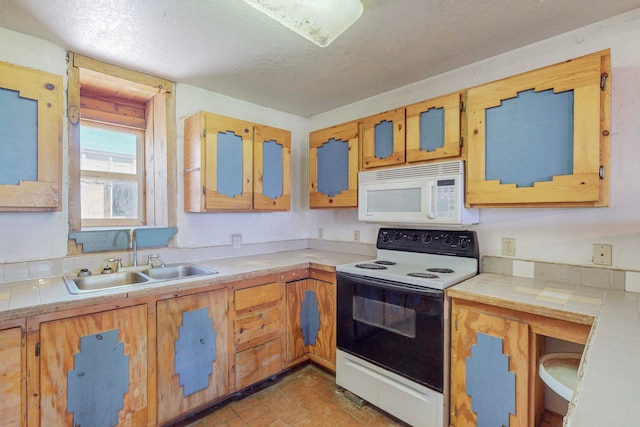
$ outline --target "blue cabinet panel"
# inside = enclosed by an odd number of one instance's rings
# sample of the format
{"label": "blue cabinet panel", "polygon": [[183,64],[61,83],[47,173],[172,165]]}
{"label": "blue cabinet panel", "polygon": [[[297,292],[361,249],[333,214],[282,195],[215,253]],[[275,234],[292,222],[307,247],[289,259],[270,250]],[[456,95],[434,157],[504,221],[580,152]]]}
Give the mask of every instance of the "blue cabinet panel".
{"label": "blue cabinet panel", "polygon": [[317,188],[318,192],[325,194],[331,197],[349,189],[349,145],[348,141],[338,140],[331,138],[327,142],[317,149]]}
{"label": "blue cabinet panel", "polygon": [[188,396],[209,386],[209,377],[213,371],[212,365],[216,360],[216,331],[212,326],[212,321],[209,317],[209,308],[204,308],[182,313],[183,323],[179,330],[179,337],[175,342],[175,360],[174,373],[179,376],[180,384],[183,388],[183,396]]}
{"label": "blue cabinet panel", "polygon": [[505,100],[498,106],[486,109],[486,180],[498,180],[503,184],[515,184],[520,187],[530,187],[536,182],[551,180],[553,176],[573,174],[573,115],[573,90],[554,94],[553,89],[537,92],[532,89],[518,93],[517,97]]}
{"label": "blue cabinet panel", "polygon": [[224,159],[217,163],[217,188],[219,193],[231,198],[242,194],[243,174],[243,150],[242,137],[230,132],[223,133],[219,131],[217,139],[217,159]]}
{"label": "blue cabinet panel", "polygon": [[374,126],[374,154],[376,158],[384,159],[392,155],[394,146],[393,122],[384,120]]}
{"label": "blue cabinet panel", "polygon": [[421,150],[430,152],[440,148],[444,147],[445,137],[445,113],[444,108],[432,108],[420,114],[420,148]]}
{"label": "blue cabinet panel", "polygon": [[316,296],[316,292],[312,290],[308,290],[304,292],[304,296],[300,313],[300,325],[304,341],[304,345],[315,345],[320,327],[320,314],[318,302]]}
{"label": "blue cabinet panel", "polygon": [[273,140],[263,143],[263,194],[271,199],[275,199],[282,196],[283,182],[283,149],[282,145]]}
{"label": "blue cabinet panel", "polygon": [[18,185],[20,181],[38,181],[38,101],[20,97],[19,92],[0,88],[0,184]]}
{"label": "blue cabinet panel", "polygon": [[124,344],[118,341],[118,330],[112,330],[92,335],[84,336],[80,338],[80,352],[74,356],[74,369],[67,373],[67,386],[68,390],[67,405],[67,412],[73,413],[73,426],[88,427],[110,427],[118,424],[118,413],[124,406],[124,394],[129,391],[129,356],[124,355]]}
{"label": "blue cabinet panel", "polygon": [[477,333],[477,343],[471,348],[471,356],[466,359],[466,393],[471,397],[472,409],[477,415],[477,427],[509,426],[509,414],[515,414],[516,384],[515,374],[509,371],[509,357],[503,353],[503,339],[481,333]]}

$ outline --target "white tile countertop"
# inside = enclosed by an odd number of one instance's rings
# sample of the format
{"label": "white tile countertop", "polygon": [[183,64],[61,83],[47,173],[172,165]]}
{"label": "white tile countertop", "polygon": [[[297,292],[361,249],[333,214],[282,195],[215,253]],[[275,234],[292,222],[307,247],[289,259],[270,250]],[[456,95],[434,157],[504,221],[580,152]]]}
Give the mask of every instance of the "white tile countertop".
{"label": "white tile countertop", "polygon": [[210,284],[230,282],[292,269],[311,267],[333,269],[336,265],[370,259],[372,256],[312,249],[299,250],[249,256],[196,261],[192,263],[218,271],[218,274],[117,287],[105,290],[77,294],[70,294],[60,275],[44,278],[0,283],[0,321],[21,317],[31,316],[84,304],[95,304],[107,299],[135,297],[166,291],[172,292],[195,286],[201,286],[203,282]]}
{"label": "white tile countertop", "polygon": [[640,364],[638,360],[640,353],[640,294],[623,291],[552,282],[544,280],[489,273],[484,273],[450,288],[448,295],[511,308],[515,305],[521,310],[567,319],[585,316],[593,317],[594,321],[587,341],[578,372],[578,380],[564,425],[574,427],[638,426],[640,413]]}

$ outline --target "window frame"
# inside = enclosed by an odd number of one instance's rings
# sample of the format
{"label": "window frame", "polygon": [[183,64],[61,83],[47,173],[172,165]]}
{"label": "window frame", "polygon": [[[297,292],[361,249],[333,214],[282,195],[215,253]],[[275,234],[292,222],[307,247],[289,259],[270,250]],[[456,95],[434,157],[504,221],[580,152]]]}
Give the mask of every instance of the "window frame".
{"label": "window frame", "polygon": [[[156,228],[177,227],[177,175],[176,146],[177,142],[176,127],[175,82],[109,64],[72,52],[68,52],[69,61],[67,87],[68,175],[69,179],[68,194],[69,235],[73,236],[82,231],[80,187],[80,136],[80,70],[88,70],[97,72],[117,80],[121,80],[146,90],[152,89],[157,94],[147,102],[146,109],[145,167],[146,173],[145,210],[147,221],[145,228]],[[83,253],[82,243],[77,243],[75,237],[69,237],[67,254],[72,255]],[[99,230],[109,230],[115,227],[100,227]],[[171,240],[168,246],[175,246],[175,241]]]}

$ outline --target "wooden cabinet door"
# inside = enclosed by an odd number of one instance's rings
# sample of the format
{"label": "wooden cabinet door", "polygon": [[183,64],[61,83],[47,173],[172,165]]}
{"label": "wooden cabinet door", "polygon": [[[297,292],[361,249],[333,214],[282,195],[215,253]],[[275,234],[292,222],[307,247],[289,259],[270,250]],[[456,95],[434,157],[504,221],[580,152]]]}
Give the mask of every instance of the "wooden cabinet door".
{"label": "wooden cabinet door", "polygon": [[358,200],[357,187],[360,125],[358,121],[354,121],[310,133],[309,167],[310,175],[310,208],[330,208],[357,207]]}
{"label": "wooden cabinet door", "polygon": [[62,125],[64,84],[61,76],[11,64],[0,62],[0,153],[0,211],[60,211],[62,207]]}
{"label": "wooden cabinet door", "polygon": [[316,356],[315,360],[334,370],[336,361],[336,284],[314,279],[305,279],[287,283],[287,361],[291,362],[309,353]]}
{"label": "wooden cabinet door", "polygon": [[611,74],[609,51],[607,50],[469,89],[467,93],[467,118],[468,146],[466,200],[471,206],[607,206],[609,202],[609,176],[610,84],[606,78]]}
{"label": "wooden cabinet door", "polygon": [[20,327],[0,331],[0,419],[3,425],[11,427],[26,426],[26,409],[24,380],[25,376],[25,358],[22,331]]}
{"label": "wooden cabinet door", "polygon": [[228,305],[226,288],[214,291],[160,301],[157,302],[158,390],[158,421],[164,423],[205,405],[228,393]]}
{"label": "wooden cabinet door", "polygon": [[454,93],[411,105],[406,107],[406,163],[432,160],[461,156],[461,93]]}
{"label": "wooden cabinet door", "polygon": [[452,312],[451,359],[451,387],[450,391],[451,425],[459,427],[470,426],[495,426],[526,427],[528,419],[529,373],[529,328],[527,324],[470,310],[457,306],[454,299]]}
{"label": "wooden cabinet door", "polygon": [[41,323],[40,328],[41,351],[40,356],[40,426],[67,426],[96,427],[117,425],[137,427],[147,424],[147,306],[142,305]]}
{"label": "wooden cabinet door", "polygon": [[210,113],[206,113],[205,126],[204,175],[206,199],[205,208],[212,211],[218,210],[227,211],[251,210],[253,205],[253,124],[239,120]]}
{"label": "wooden cabinet door", "polygon": [[286,211],[290,209],[290,193],[291,132],[289,131],[261,125],[254,125],[254,148],[253,152],[254,160],[253,174],[254,192],[253,210]]}
{"label": "wooden cabinet door", "polygon": [[363,168],[365,169],[385,166],[400,165],[405,163],[405,108],[400,108],[371,116],[363,119]]}

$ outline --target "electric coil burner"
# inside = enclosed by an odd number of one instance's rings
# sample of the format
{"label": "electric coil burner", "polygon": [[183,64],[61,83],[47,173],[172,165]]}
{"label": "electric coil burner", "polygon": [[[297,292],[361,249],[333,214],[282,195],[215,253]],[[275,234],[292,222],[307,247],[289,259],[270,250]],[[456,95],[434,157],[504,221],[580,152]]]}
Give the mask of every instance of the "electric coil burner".
{"label": "electric coil burner", "polygon": [[426,230],[382,228],[378,232],[376,260],[340,265],[336,267],[337,287],[337,343],[336,380],[338,385],[414,426],[447,426],[448,422],[449,330],[449,306],[444,294],[445,289],[477,274],[479,259],[478,243],[475,232],[454,230]]}

